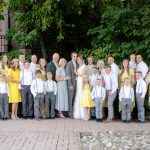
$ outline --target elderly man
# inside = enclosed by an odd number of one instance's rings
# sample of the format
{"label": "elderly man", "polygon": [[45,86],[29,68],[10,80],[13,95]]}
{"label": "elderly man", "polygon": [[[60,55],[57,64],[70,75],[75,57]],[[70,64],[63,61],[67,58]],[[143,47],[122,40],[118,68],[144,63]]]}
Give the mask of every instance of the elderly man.
{"label": "elderly man", "polygon": [[46,72],[51,72],[53,76],[53,80],[55,80],[55,76],[56,70],[59,66],[58,67],[59,55],[58,53],[54,53],[52,58],[54,59],[49,63],[48,64],[46,68]]}

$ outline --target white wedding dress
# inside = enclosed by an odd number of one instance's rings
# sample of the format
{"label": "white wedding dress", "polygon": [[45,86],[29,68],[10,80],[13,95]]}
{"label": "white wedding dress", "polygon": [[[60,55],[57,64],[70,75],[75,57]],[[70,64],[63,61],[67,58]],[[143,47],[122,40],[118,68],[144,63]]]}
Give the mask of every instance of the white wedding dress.
{"label": "white wedding dress", "polygon": [[[87,116],[87,114],[85,108],[84,109],[81,105],[81,101],[82,87],[82,77],[78,76],[77,79],[77,84],[76,88],[77,86],[75,101],[74,106],[74,110],[73,115],[75,119],[81,119],[85,120]],[[85,73],[85,71],[86,65],[81,65],[83,66],[80,66],[77,70],[78,73],[82,75],[86,74]]]}

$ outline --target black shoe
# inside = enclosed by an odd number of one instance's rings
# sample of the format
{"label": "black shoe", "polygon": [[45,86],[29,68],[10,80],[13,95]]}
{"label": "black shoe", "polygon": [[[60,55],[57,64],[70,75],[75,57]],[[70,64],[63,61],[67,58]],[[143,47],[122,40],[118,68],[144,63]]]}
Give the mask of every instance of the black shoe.
{"label": "black shoe", "polygon": [[130,123],[131,123],[131,120],[128,120],[125,122]]}
{"label": "black shoe", "polygon": [[99,122],[103,122],[103,119],[99,119]]}
{"label": "black shoe", "polygon": [[100,119],[96,119],[96,122],[100,122]]}
{"label": "black shoe", "polygon": [[50,117],[50,119],[55,119],[55,117]]}
{"label": "black shoe", "polygon": [[3,120],[7,120],[7,118],[3,118]]}
{"label": "black shoe", "polygon": [[128,121],[124,120],[121,122],[125,123]]}
{"label": "black shoe", "polygon": [[46,120],[50,119],[50,117],[45,117]]}
{"label": "black shoe", "polygon": [[144,121],[139,120],[138,123],[144,123]]}
{"label": "black shoe", "polygon": [[96,118],[95,116],[91,116],[91,118],[92,120]]}
{"label": "black shoe", "polygon": [[34,118],[34,116],[30,116],[27,118],[32,119]]}
{"label": "black shoe", "polygon": [[26,116],[22,116],[23,119],[28,119],[28,117]]}

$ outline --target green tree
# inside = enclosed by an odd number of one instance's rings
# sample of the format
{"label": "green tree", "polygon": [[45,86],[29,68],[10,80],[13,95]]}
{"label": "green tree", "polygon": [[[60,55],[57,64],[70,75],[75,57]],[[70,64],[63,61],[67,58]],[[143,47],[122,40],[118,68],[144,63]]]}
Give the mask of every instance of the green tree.
{"label": "green tree", "polygon": [[88,35],[92,36],[93,40],[92,41],[92,49],[105,58],[109,55],[113,55],[119,63],[123,58],[130,56],[129,55],[129,54],[134,53],[142,53],[146,58],[150,58],[150,1],[148,0],[142,0],[144,1],[138,0],[131,0],[129,1],[123,1],[125,2],[120,5],[114,6],[108,6],[107,8],[102,15],[100,22],[100,25],[95,28],[91,29],[88,31]]}
{"label": "green tree", "polygon": [[86,0],[65,0],[67,1],[61,0],[12,0],[8,0],[8,6],[9,10],[15,14],[14,18],[16,27],[12,29],[10,29],[7,35],[8,39],[15,40],[19,41],[22,45],[27,46],[31,46],[35,41],[39,41],[41,46],[43,57],[47,58],[46,57],[46,49],[45,44],[43,39],[43,35],[52,25],[56,25],[58,32],[57,41],[59,42],[64,39],[63,26],[64,26],[66,22],[65,17],[71,15],[69,16],[73,16],[78,15],[79,17],[82,13],[84,5],[86,7],[93,8],[95,3],[95,0],[90,0],[92,1]]}

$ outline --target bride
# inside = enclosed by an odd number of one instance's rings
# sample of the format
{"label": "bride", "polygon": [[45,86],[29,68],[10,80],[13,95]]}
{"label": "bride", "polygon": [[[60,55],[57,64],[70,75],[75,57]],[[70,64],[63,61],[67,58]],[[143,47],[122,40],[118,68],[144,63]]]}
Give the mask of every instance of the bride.
{"label": "bride", "polygon": [[77,61],[77,62],[79,66],[77,70],[77,72],[75,69],[75,73],[77,76],[77,88],[75,100],[74,106],[74,110],[73,115],[75,119],[81,119],[85,120],[86,119],[86,115],[85,108],[84,109],[81,105],[81,101],[82,87],[82,78],[84,74],[85,76],[85,72],[86,64],[85,66],[84,61],[82,57],[80,56],[78,56]]}

